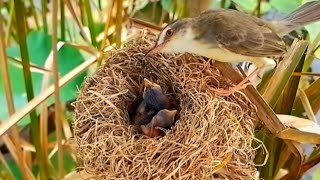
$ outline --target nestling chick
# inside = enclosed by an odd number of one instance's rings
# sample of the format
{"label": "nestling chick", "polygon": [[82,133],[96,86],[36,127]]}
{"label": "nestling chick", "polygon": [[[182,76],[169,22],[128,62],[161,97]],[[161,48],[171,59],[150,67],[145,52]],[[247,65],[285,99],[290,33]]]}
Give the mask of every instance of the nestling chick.
{"label": "nestling chick", "polygon": [[149,124],[145,126],[146,125],[141,125],[141,129],[144,134],[152,138],[155,137],[164,136],[165,134],[166,133],[159,128],[168,128],[172,126],[174,122],[176,113],[177,113],[177,110],[171,110],[163,109],[158,112],[157,115],[154,116]]}
{"label": "nestling chick", "polygon": [[161,87],[157,84],[152,82],[145,78],[144,79],[144,91],[142,96],[147,105],[156,110],[159,111],[163,109],[173,109],[174,107],[173,101],[166,95],[164,93]]}
{"label": "nestling chick", "polygon": [[169,97],[164,94],[161,87],[157,84],[152,82],[145,78],[144,81],[144,85],[143,89],[144,89],[142,97],[143,99],[141,103],[139,104],[134,113],[132,118],[133,120],[133,125],[140,127],[140,125],[146,125],[152,120],[153,116],[157,114],[157,112],[161,110],[162,109],[172,109],[174,108],[173,101],[170,100]]}
{"label": "nestling chick", "polygon": [[145,100],[143,100],[138,106],[135,111],[132,118],[133,119],[132,123],[135,127],[136,126],[140,127],[140,125],[147,125],[152,119],[155,114],[156,116],[157,111],[149,106],[147,104]]}

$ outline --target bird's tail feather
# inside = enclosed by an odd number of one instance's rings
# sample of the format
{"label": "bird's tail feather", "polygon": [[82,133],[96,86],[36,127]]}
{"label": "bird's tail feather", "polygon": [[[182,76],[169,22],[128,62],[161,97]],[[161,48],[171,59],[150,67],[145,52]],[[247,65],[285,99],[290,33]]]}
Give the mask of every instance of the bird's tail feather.
{"label": "bird's tail feather", "polygon": [[276,22],[277,25],[276,30],[279,35],[285,35],[291,31],[297,29],[314,22],[320,20],[320,1],[313,1],[306,3],[300,7],[284,18]]}

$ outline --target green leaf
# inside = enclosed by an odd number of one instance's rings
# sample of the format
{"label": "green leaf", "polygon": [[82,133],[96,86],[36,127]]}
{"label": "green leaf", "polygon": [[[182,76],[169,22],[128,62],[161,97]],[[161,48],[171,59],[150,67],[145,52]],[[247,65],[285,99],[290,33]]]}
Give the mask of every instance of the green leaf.
{"label": "green leaf", "polygon": [[155,23],[159,23],[159,22],[161,18],[160,14],[162,13],[162,4],[158,3],[156,4],[155,9],[152,3],[149,3],[149,4],[139,11],[138,11],[134,14],[134,18],[136,18],[145,21]]}
{"label": "green leaf", "polygon": [[253,12],[257,5],[257,1],[255,0],[233,0],[234,3],[236,3],[238,9],[242,10],[246,12]]}
{"label": "green leaf", "polygon": [[262,91],[263,97],[265,100],[270,106],[270,107],[274,108],[279,98],[287,84],[293,72],[296,68],[297,65],[301,59],[308,45],[307,41],[301,41],[295,40],[288,52],[285,56],[283,60],[278,66],[268,84]]}
{"label": "green leaf", "polygon": [[271,0],[270,2],[271,6],[278,10],[279,11],[283,13],[287,13],[287,14],[291,12],[297,8],[302,4],[301,0]]}
{"label": "green leaf", "polygon": [[320,168],[318,168],[314,173],[312,176],[312,180],[319,180],[320,178]]}
{"label": "green leaf", "polygon": [[[310,102],[312,107],[314,108],[315,107],[318,102],[319,104],[320,98],[319,90],[320,88],[320,79],[315,80],[310,86],[305,89],[305,92]],[[302,102],[300,98],[297,98],[295,102],[294,107],[293,115],[300,116],[301,116],[304,111],[305,110],[298,107],[302,107]],[[315,112],[317,112],[316,110]]]}
{"label": "green leaf", "polygon": [[149,1],[150,0],[142,0],[138,1],[135,1],[135,6],[133,12],[139,11],[140,10],[144,8],[148,5]]}
{"label": "green leaf", "polygon": [[[313,42],[316,38],[319,32],[320,26],[320,22],[316,22],[311,24],[310,24],[306,26],[305,27],[309,33],[310,42]],[[318,58],[320,58],[320,48],[315,52],[315,56]]]}
{"label": "green leaf", "polygon": [[[76,169],[76,164],[74,160],[71,156],[67,151],[64,151],[64,169],[66,173],[68,173]],[[52,170],[51,168],[51,177],[55,179],[55,170],[56,170],[58,165],[57,158],[57,153],[56,153],[50,158],[53,168]],[[56,133],[50,133],[48,137],[48,142],[55,142],[56,140]]]}
{"label": "green leaf", "polygon": [[[211,0],[213,1],[212,6],[212,8],[216,9],[221,7],[221,1],[223,0]],[[230,7],[231,3],[231,0],[225,0],[225,3],[223,8],[227,8]]]}
{"label": "green leaf", "polygon": [[[51,36],[39,31],[29,32],[27,39],[27,42],[29,54],[30,62],[38,66],[44,67],[45,61],[49,54],[51,50]],[[63,46],[58,53],[58,59],[59,73],[62,77],[84,61],[84,59],[78,50],[72,47],[67,46]],[[12,88],[16,110],[22,108],[27,102],[25,91],[24,84],[22,69],[16,66],[9,64],[9,71]],[[65,86],[61,90],[60,96],[62,101],[66,101],[74,99],[76,96],[77,91],[77,87],[80,86],[84,79],[85,73],[83,73]],[[32,73],[33,86],[35,94],[39,94],[41,90],[41,86],[43,75],[38,73]],[[11,47],[7,49],[7,55],[13,57],[20,58],[20,54],[19,47]],[[0,108],[0,118],[5,119],[8,117],[6,108]],[[2,86],[0,86],[0,102],[5,102],[5,97],[4,90]],[[25,119],[18,124],[20,125],[25,125],[29,122]],[[53,103],[52,97],[48,102]],[[0,76],[0,84],[2,80]],[[53,81],[51,78],[51,84]]]}
{"label": "green leaf", "polygon": [[161,4],[163,8],[164,9],[170,13],[173,13],[174,9],[174,1],[172,0],[161,0]]}
{"label": "green leaf", "polygon": [[[253,13],[257,7],[258,3],[257,0],[233,0],[233,2],[237,4],[237,9],[238,9],[247,13]],[[261,13],[263,14],[269,11],[271,6],[270,5],[270,4],[263,1],[261,3]]]}
{"label": "green leaf", "polygon": [[[17,179],[22,179],[22,178],[19,168],[14,160],[8,160],[7,163],[9,166],[9,167],[13,174],[16,180]],[[0,164],[0,169],[4,168],[2,164]]]}

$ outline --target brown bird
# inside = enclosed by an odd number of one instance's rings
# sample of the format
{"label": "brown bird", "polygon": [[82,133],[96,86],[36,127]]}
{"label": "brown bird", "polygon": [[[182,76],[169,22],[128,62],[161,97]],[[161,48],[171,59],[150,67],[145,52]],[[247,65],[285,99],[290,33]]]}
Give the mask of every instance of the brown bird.
{"label": "brown bird", "polygon": [[162,130],[160,129],[162,128],[166,129],[172,126],[174,122],[176,113],[177,113],[177,110],[172,110],[162,109],[164,110],[160,110],[152,119],[150,123],[145,126],[146,125],[141,125],[141,129],[144,134],[152,138],[155,137],[157,137],[165,135],[165,132]]}
{"label": "brown bird", "polygon": [[282,37],[292,31],[319,20],[320,18],[320,1],[312,1],[305,4],[284,18],[273,22],[263,20],[245,13],[234,10],[228,9],[209,10],[202,13],[197,17],[182,19],[166,26],[160,33],[155,47],[150,50],[146,56],[160,52],[167,53],[183,53],[187,52],[214,59],[218,61],[227,63],[248,61],[253,63],[258,67],[251,74],[236,86],[227,90],[222,90],[221,93],[227,95],[238,90],[245,88],[249,79],[258,73],[263,69],[267,70],[275,66],[275,62],[273,58],[281,57],[287,50],[286,46],[282,39]]}

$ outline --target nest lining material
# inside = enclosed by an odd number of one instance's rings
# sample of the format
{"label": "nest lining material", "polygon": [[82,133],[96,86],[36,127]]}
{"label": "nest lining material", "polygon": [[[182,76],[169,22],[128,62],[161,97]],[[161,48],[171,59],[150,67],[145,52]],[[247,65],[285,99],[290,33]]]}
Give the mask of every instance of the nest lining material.
{"label": "nest lining material", "polygon": [[[255,179],[256,171],[253,161],[255,155],[255,151],[252,146],[255,116],[256,109],[243,94],[234,94],[224,98],[214,96],[214,89],[221,87],[226,87],[230,85],[229,80],[221,76],[219,72],[213,65],[213,61],[188,54],[180,55],[167,55],[161,54],[143,59],[145,54],[154,44],[155,36],[149,33],[136,40],[121,50],[115,50],[110,58],[100,68],[96,73],[87,78],[75,104],[74,124],[75,138],[78,145],[78,155],[82,162],[82,167],[89,173],[104,179],[213,179],[217,177],[232,179]],[[145,77],[161,86],[161,87],[179,106],[179,118],[177,122],[165,136],[160,138],[150,138],[138,134],[134,127],[130,124],[128,111],[141,94],[141,85]]]}

